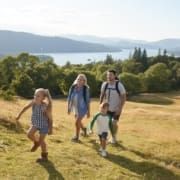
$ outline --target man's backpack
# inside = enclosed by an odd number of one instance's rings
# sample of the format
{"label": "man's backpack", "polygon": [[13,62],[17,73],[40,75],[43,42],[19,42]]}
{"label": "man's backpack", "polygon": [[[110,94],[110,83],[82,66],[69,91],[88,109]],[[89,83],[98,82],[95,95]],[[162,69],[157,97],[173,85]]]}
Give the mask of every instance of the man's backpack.
{"label": "man's backpack", "polygon": [[[120,92],[119,87],[118,89],[119,80],[116,80],[115,88],[117,92],[119,95],[119,97],[121,93]],[[108,82],[106,82],[103,94],[103,98],[104,98],[106,90],[107,90],[108,86]],[[110,91],[109,89],[108,96],[108,100],[110,96]]]}
{"label": "man's backpack", "polygon": [[[116,82],[115,87],[118,94],[120,95],[120,92],[118,87],[119,81],[120,80],[116,80]],[[106,82],[104,90],[104,94],[107,89],[108,87],[108,82]]]}
{"label": "man's backpack", "polygon": [[[86,101],[86,96],[87,86],[84,85],[83,88],[83,96],[85,103]],[[70,94],[71,94],[76,86],[76,84],[75,84],[71,86],[70,90]]]}

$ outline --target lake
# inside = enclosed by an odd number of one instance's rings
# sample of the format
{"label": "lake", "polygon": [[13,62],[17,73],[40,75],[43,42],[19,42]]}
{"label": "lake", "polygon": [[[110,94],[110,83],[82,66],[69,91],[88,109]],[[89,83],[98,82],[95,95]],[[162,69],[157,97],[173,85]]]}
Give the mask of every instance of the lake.
{"label": "lake", "polygon": [[[118,52],[107,52],[83,53],[40,53],[36,55],[46,55],[51,56],[54,60],[54,62],[58,65],[62,66],[66,64],[68,60],[71,64],[86,64],[92,62],[96,62],[101,60],[105,60],[107,55],[111,55],[114,60],[124,60],[128,58],[129,58],[129,56],[133,54],[134,50],[135,49],[123,49],[122,51]],[[147,53],[147,56],[154,56],[158,55],[158,49],[146,49]]]}

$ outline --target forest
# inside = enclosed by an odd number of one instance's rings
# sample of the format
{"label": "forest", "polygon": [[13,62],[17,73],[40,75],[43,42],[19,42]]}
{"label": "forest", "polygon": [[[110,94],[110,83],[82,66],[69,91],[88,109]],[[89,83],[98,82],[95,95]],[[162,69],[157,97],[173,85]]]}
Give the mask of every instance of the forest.
{"label": "forest", "polygon": [[88,84],[90,88],[91,97],[99,97],[101,83],[106,80],[106,72],[110,69],[115,69],[120,80],[124,85],[129,96],[141,93],[145,93],[168,92],[180,89],[180,57],[176,57],[172,55],[168,55],[166,49],[162,53],[159,49],[157,56],[151,57],[147,57],[146,49],[135,48],[133,53],[127,60],[114,60],[111,55],[107,55],[105,60],[100,60],[96,62],[92,62],[85,64],[72,64],[68,62],[63,66],[59,66],[54,63],[52,59],[41,60],[40,58],[34,55],[24,52],[16,56],[7,56],[0,60],[0,95],[5,99],[11,99],[15,96],[21,96],[27,98],[32,98],[35,88],[48,88],[53,96],[67,96],[70,87],[78,74],[82,73],[86,74],[88,80]]}

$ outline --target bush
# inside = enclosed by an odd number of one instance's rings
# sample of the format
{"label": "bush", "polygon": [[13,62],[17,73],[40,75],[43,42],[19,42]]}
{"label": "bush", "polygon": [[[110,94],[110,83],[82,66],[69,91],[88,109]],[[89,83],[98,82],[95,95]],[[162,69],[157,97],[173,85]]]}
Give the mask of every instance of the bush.
{"label": "bush", "polygon": [[120,75],[120,79],[124,86],[128,95],[131,95],[136,94],[140,92],[141,92],[142,88],[141,82],[139,76],[129,73],[123,73]]}

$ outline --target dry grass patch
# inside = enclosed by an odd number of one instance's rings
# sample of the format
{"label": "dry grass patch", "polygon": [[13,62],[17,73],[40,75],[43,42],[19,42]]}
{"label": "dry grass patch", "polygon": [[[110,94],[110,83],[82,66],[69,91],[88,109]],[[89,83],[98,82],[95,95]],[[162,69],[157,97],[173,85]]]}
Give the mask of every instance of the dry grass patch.
{"label": "dry grass patch", "polygon": [[[148,96],[144,95],[140,97],[141,101],[139,103],[139,96],[135,98],[136,102],[128,101],[125,106],[125,108],[119,123],[118,144],[107,146],[108,158],[102,158],[98,151],[98,137],[94,135],[90,137],[81,137],[81,143],[72,143],[70,140],[74,133],[74,126],[73,115],[67,116],[67,108],[66,99],[59,99],[53,100],[54,130],[54,134],[47,137],[49,153],[49,162],[37,164],[34,160],[40,155],[40,150],[34,153],[30,153],[29,150],[32,144],[26,137],[26,132],[29,126],[31,111],[27,111],[22,117],[19,124],[15,123],[14,118],[19,111],[29,100],[20,99],[10,102],[0,100],[1,111],[0,112],[0,162],[0,179],[66,179],[70,180],[75,179],[141,179],[149,180],[150,179],[169,180],[180,179],[180,115],[179,110],[180,100],[178,92],[173,94],[161,94]],[[91,108],[91,115],[97,112],[99,107],[98,99],[92,99]],[[154,104],[146,103],[144,99],[152,99],[158,101]],[[87,126],[90,120],[85,118],[83,122]],[[162,102],[168,99],[168,103],[163,104]]]}

